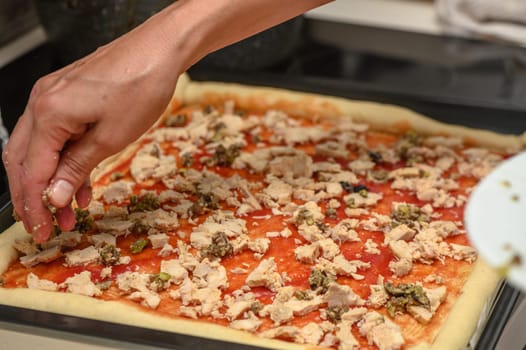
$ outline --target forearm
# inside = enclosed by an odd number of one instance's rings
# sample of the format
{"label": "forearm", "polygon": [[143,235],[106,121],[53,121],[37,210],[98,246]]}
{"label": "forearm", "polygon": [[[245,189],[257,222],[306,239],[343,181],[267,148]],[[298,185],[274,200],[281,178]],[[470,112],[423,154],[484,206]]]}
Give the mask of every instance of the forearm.
{"label": "forearm", "polygon": [[34,87],[23,115],[19,120],[3,155],[10,182],[10,190],[16,212],[21,216],[27,230],[33,233],[36,242],[45,241],[50,235],[53,225],[51,214],[42,201],[44,191],[50,204],[58,208],[55,218],[63,230],[72,230],[76,218],[70,203],[75,195],[80,205],[87,205],[89,198],[86,182],[92,169],[103,159],[115,153],[140,136],[157,120],[169,101],[179,75],[207,54],[286,20],[324,3],[329,0],[178,0],[140,26],[78,61],[40,79]]}
{"label": "forearm", "polygon": [[[159,33],[167,43],[173,57],[179,57],[183,64],[182,69],[184,71],[207,54],[250,36],[301,14],[311,9],[331,1],[332,0],[216,0],[212,1],[206,0],[179,0],[153,19],[152,22],[159,22]],[[185,54],[181,58],[181,53]]]}

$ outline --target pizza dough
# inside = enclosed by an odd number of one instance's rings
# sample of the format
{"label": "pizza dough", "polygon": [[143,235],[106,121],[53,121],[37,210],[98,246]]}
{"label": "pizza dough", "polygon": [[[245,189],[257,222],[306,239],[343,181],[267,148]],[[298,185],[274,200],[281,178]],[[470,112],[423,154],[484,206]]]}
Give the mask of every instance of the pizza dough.
{"label": "pizza dough", "polygon": [[[403,130],[413,129],[422,134],[459,136],[469,144],[479,145],[502,151],[512,152],[524,148],[526,138],[512,135],[502,135],[488,131],[469,129],[464,127],[449,125],[432,120],[406,109],[394,106],[300,93],[268,88],[249,87],[231,84],[190,82],[186,76],[181,76],[172,104],[186,104],[232,100],[240,107],[255,110],[280,109],[290,114],[314,119],[350,117],[359,122],[364,122],[379,130]],[[88,297],[66,293],[49,292],[38,290],[0,288],[0,300],[2,304],[132,325],[142,327],[260,346],[276,349],[304,349],[313,347],[275,340],[261,338],[251,334],[208,323],[203,328],[197,320],[163,318],[139,307],[120,302],[104,301]],[[465,347],[483,315],[484,306],[490,301],[499,282],[499,276],[479,259],[475,266],[458,299],[433,344],[420,344],[413,349],[453,349]],[[18,255],[12,247],[14,239],[27,235],[21,224],[16,224],[0,236],[0,272],[4,272],[8,266]],[[138,149],[140,142],[138,141],[119,154],[104,161],[93,171],[92,178],[95,182],[107,169],[115,167],[124,162]]]}

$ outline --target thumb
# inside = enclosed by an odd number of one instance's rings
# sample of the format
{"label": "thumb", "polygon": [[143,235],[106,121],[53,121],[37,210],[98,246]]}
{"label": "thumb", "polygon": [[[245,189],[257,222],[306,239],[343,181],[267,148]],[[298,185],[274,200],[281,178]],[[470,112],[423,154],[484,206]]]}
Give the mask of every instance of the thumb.
{"label": "thumb", "polygon": [[78,140],[68,144],[67,146],[61,153],[55,174],[51,182],[48,194],[49,200],[52,205],[58,208],[64,208],[72,201],[73,197],[89,178],[91,172],[103,159],[112,154],[112,147],[107,147],[103,144],[95,140],[93,129],[86,133],[83,137]]}

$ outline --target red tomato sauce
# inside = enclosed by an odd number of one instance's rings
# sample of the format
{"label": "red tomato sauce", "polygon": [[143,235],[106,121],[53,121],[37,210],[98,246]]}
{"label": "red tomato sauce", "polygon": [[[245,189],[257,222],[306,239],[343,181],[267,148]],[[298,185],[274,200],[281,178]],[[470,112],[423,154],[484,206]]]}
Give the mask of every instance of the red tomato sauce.
{"label": "red tomato sauce", "polygon": [[[396,282],[417,282],[431,274],[441,275],[446,281],[449,298],[438,310],[430,325],[424,326],[418,324],[409,316],[401,316],[396,321],[402,328],[411,327],[412,333],[404,335],[407,347],[422,341],[431,342],[452,305],[471,269],[471,265],[464,262],[447,259],[447,263],[436,261],[429,265],[416,263],[411,274],[403,278],[395,278],[389,268],[389,263],[393,258],[390,249],[383,245],[384,236],[383,232],[372,232],[357,228],[361,242],[345,242],[340,244],[341,253],[349,260],[358,259],[371,264],[370,268],[357,272],[364,277],[361,281],[339,275],[337,282],[351,286],[357,294],[366,299],[370,295],[369,285],[376,284],[379,275]],[[292,223],[283,222],[283,217],[272,215],[268,208],[251,213],[245,217],[248,233],[251,238],[264,237],[268,231],[280,231],[287,227],[292,231],[292,236],[287,238],[279,237],[270,238],[272,244],[263,258],[274,257],[279,273],[285,273],[288,278],[286,284],[299,289],[309,289],[308,279],[313,266],[301,263],[294,258],[295,239],[305,242]],[[41,278],[61,283],[75,274],[86,270],[91,272],[94,282],[101,282],[100,274],[103,267],[96,263],[78,267],[66,267],[62,258],[50,263],[38,265],[28,269],[16,262],[2,275],[5,288],[26,287],[27,274],[33,272]],[[161,259],[175,259],[177,254],[162,258],[149,246],[138,254],[130,253],[130,245],[137,239],[147,237],[130,234],[126,237],[119,237],[118,246],[121,250],[121,256],[131,256],[132,262],[128,265],[113,266],[113,280],[120,273],[139,270],[146,273],[159,273]],[[390,189],[391,182],[379,183],[368,181],[362,176],[359,181],[371,192],[382,194],[383,198],[374,209],[378,213],[390,216],[392,202],[406,202],[421,206],[427,203],[416,199],[414,194]],[[229,287],[224,290],[224,294],[229,294],[245,285],[247,274],[232,273],[232,269],[241,267],[250,272],[260,263],[249,250],[221,260],[228,274]],[[145,311],[176,318],[181,301],[170,298],[167,292],[161,292],[161,302],[158,309]],[[394,147],[397,141],[397,135],[369,131],[365,140],[371,149],[379,146]],[[236,174],[251,182],[262,181],[262,175],[225,167],[213,167],[208,169],[224,177],[230,177]],[[126,178],[132,179],[129,170],[130,160],[111,169],[95,183],[94,187],[108,184],[112,173],[119,172]],[[181,239],[187,243],[193,226],[181,218],[178,230],[185,233],[187,237],[181,238],[173,232],[168,232],[172,246],[177,247],[177,241]],[[440,215],[441,220],[462,221],[463,207],[449,209],[435,209]],[[320,311],[314,311],[304,316],[295,318],[289,323],[301,327],[310,322],[321,322]],[[271,304],[276,293],[262,287],[251,288],[258,300],[264,304]],[[120,300],[135,306],[114,285],[99,297],[105,300]],[[364,244],[369,238],[378,244],[379,254],[368,254],[363,251]],[[346,217],[344,205],[336,210],[336,218],[327,218],[326,222],[332,226]],[[458,179],[461,193],[475,184],[476,179],[465,177]],[[307,144],[299,147],[312,156],[314,161],[326,160],[315,154],[315,145]],[[352,330],[363,349],[374,349],[359,333],[355,325]],[[194,156],[192,167],[199,170],[203,169],[200,158],[211,155],[205,151]],[[446,238],[447,242],[468,245],[468,240],[465,234]],[[183,167],[177,150],[171,148],[170,142],[162,144],[164,150],[176,156],[179,168]],[[166,189],[162,182],[136,189],[137,194],[143,189],[159,191]],[[379,163],[375,170],[383,169],[388,171],[404,166],[403,162],[393,165]],[[344,168],[358,154],[352,150],[350,159],[335,159]],[[263,127],[259,138],[265,144],[272,134]],[[228,321],[205,317],[205,321],[226,325]],[[260,330],[273,327],[272,321],[266,318]],[[190,118],[192,107],[179,110]],[[253,151],[257,147],[251,143],[244,151]],[[252,136],[246,134],[246,142],[251,142]],[[325,208],[326,203],[322,201],[321,206]],[[303,124],[310,125],[311,121]]]}

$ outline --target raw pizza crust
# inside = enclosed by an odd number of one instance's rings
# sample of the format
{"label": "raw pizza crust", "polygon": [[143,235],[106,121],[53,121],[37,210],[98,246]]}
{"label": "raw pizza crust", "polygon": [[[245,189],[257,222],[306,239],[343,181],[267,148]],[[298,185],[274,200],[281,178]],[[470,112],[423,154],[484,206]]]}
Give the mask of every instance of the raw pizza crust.
{"label": "raw pizza crust", "polygon": [[[187,76],[181,76],[171,104],[186,104],[232,100],[241,108],[258,109],[280,109],[297,116],[313,118],[333,118],[350,117],[355,121],[367,123],[376,130],[406,130],[411,128],[420,133],[430,135],[445,135],[461,137],[467,143],[504,151],[516,151],[526,146],[526,136],[505,135],[483,130],[477,130],[438,122],[401,107],[282,90],[270,88],[250,87],[232,84],[190,82]],[[201,328],[199,321],[163,317],[123,303],[112,301],[104,301],[79,295],[26,289],[0,289],[0,300],[2,304],[142,327],[275,349],[315,349],[320,347],[292,343],[258,337],[248,333],[209,323]],[[499,283],[499,276],[479,258],[476,263],[455,304],[449,313],[433,344],[419,344],[410,348],[416,350],[459,349],[465,347],[475,330],[485,307],[492,297]],[[12,245],[15,239],[27,235],[22,224],[17,223],[0,235],[0,273],[4,272],[17,255]],[[135,153],[141,144],[139,139],[120,153],[105,160],[92,172],[92,180],[96,181],[107,170],[119,165]]]}

